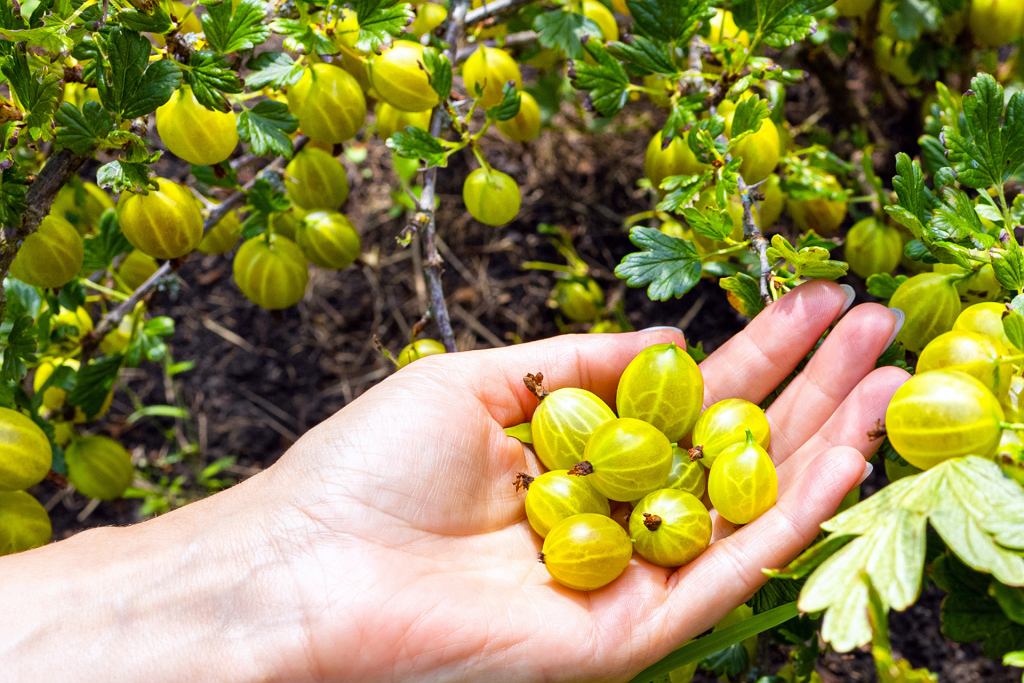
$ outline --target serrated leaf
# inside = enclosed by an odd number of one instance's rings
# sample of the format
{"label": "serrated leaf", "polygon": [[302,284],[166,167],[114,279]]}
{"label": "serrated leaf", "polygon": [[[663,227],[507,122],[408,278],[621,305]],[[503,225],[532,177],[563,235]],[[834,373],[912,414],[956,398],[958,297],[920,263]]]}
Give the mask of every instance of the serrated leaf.
{"label": "serrated leaf", "polygon": [[49,129],[61,90],[60,83],[60,75],[48,69],[33,71],[30,67],[26,54],[21,50],[17,50],[5,60],[0,63],[0,71],[7,80],[19,103],[26,113],[25,123],[34,138],[45,134]]}
{"label": "serrated leaf", "polygon": [[709,170],[699,175],[693,176],[670,176],[662,180],[660,188],[667,192],[657,206],[658,211],[679,212],[685,207],[691,204],[714,173]]}
{"label": "serrated leaf", "polygon": [[737,141],[747,134],[756,132],[760,128],[763,121],[769,114],[768,101],[756,96],[744,98],[736,107],[732,121],[730,137],[730,145],[735,145]]}
{"label": "serrated leaf", "polygon": [[869,276],[866,282],[868,291],[873,297],[884,300],[890,299],[899,285],[907,280],[907,276],[903,275],[898,275],[894,276],[888,273],[876,273]]}
{"label": "serrated leaf", "polygon": [[833,4],[834,0],[741,0],[733,4],[732,10],[736,24],[753,35],[759,35],[765,44],[777,49],[785,48],[806,37],[815,27],[814,14]]}
{"label": "serrated leaf", "polygon": [[995,238],[987,232],[983,223],[974,209],[974,204],[965,192],[951,187],[943,189],[943,201],[937,204],[933,210],[931,218],[927,226],[927,233],[932,240],[953,241],[953,242],[970,241],[979,249],[986,249],[994,244]]}
{"label": "serrated leaf", "polygon": [[127,191],[142,191],[148,187],[150,174],[149,164],[115,160],[100,167],[97,171],[97,183],[100,187],[116,193]]}
{"label": "serrated leaf", "polygon": [[27,363],[35,362],[35,354],[37,342],[36,329],[33,319],[26,314],[9,321],[4,321],[0,326],[0,354],[2,354],[2,365],[0,365],[0,380],[7,382],[13,382],[20,381],[27,372]]}
{"label": "serrated leaf", "polygon": [[99,56],[100,62],[95,70],[97,85],[101,101],[106,109],[119,117],[129,119],[148,114],[167,101],[180,83],[182,73],[172,59],[161,59],[153,62],[149,61],[151,46],[148,40],[138,33],[115,27],[105,36]]}
{"label": "serrated leaf", "polygon": [[245,85],[251,90],[258,90],[268,86],[277,89],[285,88],[297,82],[303,71],[302,65],[295,62],[289,54],[282,52],[264,52],[249,62],[248,67],[251,71],[245,78]]}
{"label": "serrated leaf", "polygon": [[[904,220],[899,221],[918,237],[923,231],[923,227],[928,221],[930,204],[921,169],[919,164],[911,159],[907,154],[901,152],[896,155],[896,164],[897,174],[893,180],[893,187],[897,195],[900,206],[916,220],[916,224],[909,224]],[[916,231],[912,225],[920,226]],[[888,213],[894,213],[887,208]]]}
{"label": "serrated leaf", "polygon": [[72,405],[80,407],[87,417],[95,416],[100,410],[112,388],[122,364],[122,357],[117,355],[95,359],[78,371],[74,389],[69,393],[68,400]]}
{"label": "serrated leaf", "polygon": [[932,565],[930,575],[933,580],[947,595],[942,602],[940,614],[943,636],[959,642],[981,642],[983,650],[988,657],[996,658],[1008,651],[1024,647],[1024,627],[1008,618],[996,600],[987,593],[992,581],[985,575],[972,570],[952,556],[946,554],[939,557]]}
{"label": "serrated leaf", "polygon": [[765,303],[761,296],[759,281],[747,273],[739,272],[734,275],[719,279],[719,286],[734,295],[738,301],[741,314],[748,318],[753,318],[764,309]]}
{"label": "serrated leaf", "polygon": [[1024,588],[1016,587],[1009,587],[997,582],[992,582],[989,587],[989,594],[999,605],[1006,617],[1017,624],[1024,625]]}
{"label": "serrated leaf", "polygon": [[1024,315],[1017,311],[1013,311],[1005,315],[1002,322],[1004,331],[1012,344],[1018,348],[1024,348],[1021,344],[1024,344]]}
{"label": "serrated leaf", "polygon": [[132,247],[120,230],[115,209],[108,209],[101,215],[98,233],[84,240],[84,260],[82,270],[86,272],[92,272],[109,268],[116,256],[130,251]]}
{"label": "serrated leaf", "polygon": [[1001,582],[1013,586],[1024,585],[1024,557],[1014,550],[1018,542],[1024,544],[1024,489],[1004,476],[994,461],[973,456],[949,459],[922,473],[902,478],[822,525],[829,534],[857,537],[814,570],[801,592],[799,607],[806,612],[825,612],[821,636],[838,651],[848,651],[871,641],[871,628],[867,619],[869,586],[877,590],[884,609],[904,609],[918,596],[925,555],[925,528],[930,523],[952,552],[973,569],[990,573]]}
{"label": "serrated leaf", "polygon": [[353,5],[359,24],[359,33],[356,46],[359,50],[366,52],[375,51],[390,41],[391,37],[400,35],[413,16],[413,11],[410,4],[399,0],[357,0]]}
{"label": "serrated leaf", "polygon": [[250,109],[243,109],[238,118],[237,128],[241,138],[249,142],[253,153],[259,156],[274,155],[291,158],[294,150],[289,134],[294,133],[298,127],[298,120],[290,112],[284,103],[270,100],[263,100]]}
{"label": "serrated leaf", "polygon": [[79,155],[88,155],[104,141],[113,128],[114,122],[113,117],[97,102],[87,101],[81,110],[67,102],[63,103],[56,114],[56,121],[58,125],[56,140],[58,146],[69,149]]}
{"label": "serrated leaf", "polygon": [[533,20],[532,29],[538,33],[538,42],[544,47],[561,51],[572,59],[577,59],[583,56],[583,48],[581,37],[585,34],[596,35],[600,34],[599,28],[590,20],[579,14],[558,9],[547,11],[540,14]]}
{"label": "serrated leaf", "polygon": [[575,62],[571,73],[573,86],[578,89],[587,91],[591,103],[596,111],[603,116],[611,116],[618,112],[626,103],[628,95],[629,78],[621,64],[601,45],[595,41],[587,41],[585,48],[587,52],[595,60],[593,64],[581,61]]}
{"label": "serrated leaf", "polygon": [[285,36],[285,47],[289,49],[296,49],[296,45],[301,47],[306,54],[334,54],[338,53],[338,47],[325,35],[316,29],[316,25],[308,21],[295,18],[279,17],[271,22],[269,26],[272,31]]}
{"label": "serrated leaf", "polygon": [[624,63],[628,71],[633,75],[640,76],[654,73],[665,75],[675,74],[677,70],[664,43],[656,42],[643,36],[632,36],[628,42],[612,42],[607,45],[608,51],[615,57]]}
{"label": "serrated leaf", "polygon": [[506,121],[512,119],[519,113],[521,102],[521,96],[512,81],[503,85],[503,96],[501,102],[487,110],[487,117],[499,121]]}
{"label": "serrated leaf", "polygon": [[428,167],[438,166],[443,167],[447,166],[448,151],[437,138],[435,138],[428,132],[412,126],[408,126],[402,131],[398,131],[387,140],[386,145],[400,157],[423,160]]}
{"label": "serrated leaf", "polygon": [[190,68],[185,73],[185,80],[190,86],[197,100],[205,107],[224,112],[231,111],[231,106],[224,93],[236,94],[242,92],[243,86],[236,72],[230,67],[222,56],[209,51],[195,51],[190,58]]}
{"label": "serrated leaf", "polygon": [[265,41],[271,32],[264,24],[266,16],[262,3],[257,0],[240,0],[236,5],[230,0],[223,0],[219,2],[203,2],[207,12],[201,18],[204,34],[209,45],[218,53],[229,53],[253,48]]}
{"label": "serrated leaf", "polygon": [[699,280],[701,273],[701,262],[693,244],[685,240],[667,235],[655,228],[635,227],[630,232],[630,241],[641,250],[626,255],[615,269],[616,276],[625,280],[630,287],[647,287],[647,296],[654,301],[665,301],[672,297],[678,298],[693,288]]}
{"label": "serrated leaf", "polygon": [[730,236],[733,230],[732,218],[728,211],[707,207],[700,209],[690,207],[682,210],[682,216],[695,233],[713,240],[720,241]]}
{"label": "serrated leaf", "polygon": [[944,126],[943,136],[949,151],[949,157],[961,184],[978,189],[1001,184],[1024,163],[1024,94],[1017,92],[1010,99],[1004,110],[1004,90],[991,75],[982,73],[971,80],[971,90],[962,97],[963,117],[960,126]]}
{"label": "serrated leaf", "polygon": [[115,23],[129,29],[137,31],[164,34],[171,28],[172,24],[170,17],[160,4],[155,4],[147,11],[131,8],[119,11],[115,16]]}
{"label": "serrated leaf", "polygon": [[992,251],[991,263],[997,280],[1002,287],[1014,291],[1024,290],[1024,254],[1019,248],[1012,247]]}
{"label": "serrated leaf", "polygon": [[424,67],[431,85],[435,92],[442,101],[447,100],[451,93],[453,75],[451,64],[446,55],[433,48],[428,48],[423,51],[424,59]]}
{"label": "serrated leaf", "polygon": [[684,44],[696,31],[701,20],[707,16],[710,0],[627,0],[627,5],[633,18],[636,32],[663,44],[674,40],[677,44]]}
{"label": "serrated leaf", "polygon": [[247,203],[256,213],[267,215],[288,210],[291,204],[287,197],[281,176],[275,173],[273,174],[265,174],[258,178],[247,195]]}

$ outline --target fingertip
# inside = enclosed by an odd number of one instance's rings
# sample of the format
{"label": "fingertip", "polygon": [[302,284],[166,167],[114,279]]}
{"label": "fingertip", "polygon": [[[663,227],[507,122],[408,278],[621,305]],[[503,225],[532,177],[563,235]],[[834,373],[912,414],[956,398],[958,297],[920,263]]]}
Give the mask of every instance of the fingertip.
{"label": "fingertip", "polygon": [[844,496],[861,481],[867,464],[862,453],[854,447],[839,445],[827,449],[814,461],[808,471],[804,473],[804,485],[826,490],[837,506]]}

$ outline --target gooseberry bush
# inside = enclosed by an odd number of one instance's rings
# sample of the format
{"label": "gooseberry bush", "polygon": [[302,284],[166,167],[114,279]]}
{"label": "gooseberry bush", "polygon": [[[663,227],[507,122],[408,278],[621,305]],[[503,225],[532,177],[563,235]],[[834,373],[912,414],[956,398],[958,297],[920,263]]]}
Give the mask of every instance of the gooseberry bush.
{"label": "gooseberry bush", "polygon": [[[699,667],[728,678],[811,682],[823,646],[843,653],[870,644],[881,680],[935,680],[892,654],[887,613],[911,607],[927,585],[942,591],[941,632],[1009,665],[1024,665],[1024,198],[1024,97],[1021,93],[1024,7],[1018,0],[425,0],[20,0],[0,4],[0,554],[30,549],[51,539],[51,521],[36,496],[42,479],[96,501],[121,498],[138,477],[129,450],[105,431],[103,419],[126,369],[153,362],[170,378],[191,368],[169,352],[176,322],[152,303],[153,292],[179,288],[178,270],[194,252],[230,259],[234,290],[264,310],[287,309],[304,299],[311,268],[344,271],[360,259],[365,228],[346,216],[354,143],[385,148],[394,173],[395,250],[417,249],[430,303],[411,340],[392,359],[397,368],[456,348],[439,247],[437,179],[458,154],[472,167],[458,182],[464,211],[495,234],[518,229],[526,196],[494,150],[495,138],[534,146],[544,127],[577,125],[584,134],[654,120],[634,154],[644,200],[622,223],[628,238],[614,275],[656,302],[685,296],[703,280],[715,281],[739,316],[750,318],[808,279],[842,280],[903,313],[904,325],[881,361],[916,373],[897,393],[876,433],[885,485],[858,504],[855,491],[815,545],[786,568],[771,568],[766,586],[713,630],[638,676],[638,680],[688,680]],[[778,490],[764,408],[735,397],[704,407],[701,347],[645,349],[623,372],[613,407],[581,387],[545,387],[540,374],[526,379],[540,399],[531,423],[508,430],[534,450],[547,471],[515,481],[552,580],[575,590],[592,590],[614,582],[635,554],[659,566],[682,567],[711,542],[712,514],[742,526],[772,507]],[[523,262],[525,271],[554,274],[549,304],[562,329],[610,333],[630,328],[630,311],[597,280],[574,243],[588,236],[543,223],[537,227],[565,263]],[[756,657],[756,637],[765,632],[788,646],[789,663],[773,672]],[[139,407],[135,415],[180,415],[160,405]],[[581,114],[569,125],[557,112],[574,107]]]}

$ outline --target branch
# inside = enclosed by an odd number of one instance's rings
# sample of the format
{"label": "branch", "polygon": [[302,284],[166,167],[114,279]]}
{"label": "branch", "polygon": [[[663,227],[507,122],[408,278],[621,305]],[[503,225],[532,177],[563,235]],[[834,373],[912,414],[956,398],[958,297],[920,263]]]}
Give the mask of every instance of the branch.
{"label": "branch", "polygon": [[527,4],[532,0],[496,0],[493,2],[485,2],[482,6],[465,13],[464,25],[472,25],[481,22],[504,12],[512,10]]}
{"label": "branch", "polygon": [[751,248],[758,257],[760,270],[759,284],[761,297],[766,305],[773,303],[774,299],[772,295],[770,286],[771,274],[771,268],[767,254],[769,243],[757,225],[753,215],[754,199],[751,194],[756,190],[756,186],[749,186],[740,175],[738,181],[743,211],[743,220],[744,236],[751,243]]}
{"label": "branch", "polygon": [[[187,257],[164,262],[156,271],[133,291],[126,300],[106,313],[92,331],[83,337],[81,365],[84,365],[102,339],[117,326],[129,314],[135,309],[136,305],[148,295],[164,277],[177,270],[184,262]],[[283,159],[279,157],[266,165],[237,191],[233,193],[211,210],[204,222],[203,229],[205,234],[224,218],[232,210],[243,203],[247,193],[264,174],[279,168]],[[307,137],[301,136],[296,139],[295,148],[296,153],[302,149],[308,141]]]}
{"label": "branch", "polygon": [[[423,269],[429,292],[431,314],[437,323],[444,344],[449,353],[456,351],[455,339],[450,316],[445,299],[442,282],[443,262],[437,247],[436,234],[436,217],[434,207],[436,192],[437,166],[426,169],[417,213],[414,219],[415,226],[422,235],[424,258]],[[459,43],[465,26],[469,0],[455,0],[445,37],[447,46],[445,53],[450,62],[454,65]],[[443,106],[437,106],[433,111],[430,128],[431,135],[436,138],[440,136],[446,114]]]}
{"label": "branch", "polygon": [[[22,215],[20,224],[16,228],[4,227],[0,231],[0,284],[5,279],[22,241],[35,232],[42,220],[49,212],[56,195],[66,182],[75,174],[85,161],[87,157],[75,154],[68,150],[63,149],[51,155],[28,189],[26,196],[26,208]],[[0,320],[5,313],[6,297],[2,286],[0,286]]]}

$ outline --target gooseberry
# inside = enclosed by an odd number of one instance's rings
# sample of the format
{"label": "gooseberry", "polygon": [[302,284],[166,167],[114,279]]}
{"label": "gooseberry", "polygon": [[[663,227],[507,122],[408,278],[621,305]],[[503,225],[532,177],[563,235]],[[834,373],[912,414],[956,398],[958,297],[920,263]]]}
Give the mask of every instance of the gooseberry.
{"label": "gooseberry", "polygon": [[117,270],[117,274],[128,291],[133,291],[137,289],[156,272],[159,266],[154,258],[137,249],[134,249],[125,256]]}
{"label": "gooseberry", "polygon": [[414,36],[419,38],[426,34],[432,33],[435,29],[443,23],[447,17],[447,10],[443,5],[433,2],[422,2],[416,8],[415,18],[408,30]]}
{"label": "gooseberry", "polygon": [[117,209],[120,226],[125,237],[135,248],[157,259],[174,259],[192,252],[203,239],[203,220],[198,204],[189,190],[165,178],[156,178],[158,188],[145,194],[126,192],[121,195]]}
{"label": "gooseberry", "polygon": [[620,376],[616,396],[617,411],[621,417],[634,418],[645,421],[659,430],[673,443],[683,439],[693,428],[701,409],[704,386],[702,375],[697,365],[684,348],[672,343],[665,343],[648,346],[632,359]]}
{"label": "gooseberry", "polygon": [[910,278],[899,285],[890,300],[890,306],[901,310],[905,315],[905,322],[896,339],[912,352],[919,352],[935,337],[951,329],[961,311],[960,298],[955,286],[955,276],[933,273],[921,273]]}
{"label": "gooseberry", "polygon": [[[847,209],[847,202],[841,186],[835,176],[816,169],[811,172],[817,177],[811,184],[822,195],[813,198],[801,199],[790,198],[787,202],[787,210],[799,231],[813,230],[822,235],[830,235],[835,233],[845,217]],[[836,194],[836,198],[829,197]]]}
{"label": "gooseberry", "polygon": [[741,45],[745,46],[749,46],[749,35],[746,31],[740,30],[735,21],[733,15],[730,11],[722,9],[716,9],[715,14],[709,21],[709,25],[708,42],[712,45],[718,45],[722,44],[728,40],[732,40]]}
{"label": "gooseberry", "polygon": [[381,138],[386,139],[410,126],[426,131],[430,129],[431,111],[427,110],[416,112],[407,112],[396,108],[384,101],[377,103],[375,118],[375,122],[377,133]]}
{"label": "gooseberry", "polygon": [[20,552],[44,545],[52,538],[52,528],[48,514],[43,506],[32,496],[24,491],[0,491],[0,556]]}
{"label": "gooseberry", "polygon": [[[771,118],[764,118],[757,130],[746,135],[740,140],[731,145],[731,151],[734,156],[741,157],[740,172],[746,183],[756,183],[766,178],[778,164],[781,152],[781,144],[777,128]],[[735,112],[735,105],[729,100],[724,100],[718,111],[724,116],[726,136],[731,135],[732,123]]]}
{"label": "gooseberry", "polygon": [[685,133],[681,132],[674,136],[668,145],[664,145],[661,130],[653,136],[646,149],[644,161],[644,171],[645,175],[656,189],[660,187],[663,180],[668,177],[678,175],[696,175],[702,173],[706,166],[699,161],[687,143]]}
{"label": "gooseberry", "polygon": [[734,524],[746,524],[757,518],[776,503],[778,492],[778,479],[775,467],[767,452],[756,441],[754,436],[748,431],[745,441],[734,443],[719,454],[709,471],[708,492],[711,503],[721,516]]}
{"label": "gooseberry", "polygon": [[583,460],[569,469],[571,475],[587,477],[595,489],[608,498],[618,501],[628,501],[635,500],[662,486],[669,475],[672,459],[672,444],[656,427],[637,419],[620,417],[609,420],[596,428],[586,445]]}
{"label": "gooseberry", "polygon": [[63,218],[76,227],[80,234],[86,234],[97,226],[104,211],[109,208],[114,208],[114,204],[110,196],[95,184],[90,182],[75,182],[64,185],[58,193],[51,208],[50,213]]}
{"label": "gooseberry", "polygon": [[93,322],[87,310],[80,306],[73,310],[61,307],[51,320],[51,332],[63,327],[63,346],[68,347],[76,345],[82,338],[86,334],[93,330]]}
{"label": "gooseberry", "polygon": [[282,235],[268,234],[254,237],[244,242],[235,255],[233,266],[233,276],[242,293],[253,302],[265,309],[280,309],[295,305],[303,296],[308,280],[308,268],[305,256],[296,244]]}
{"label": "gooseberry", "polygon": [[365,122],[366,110],[365,97],[357,79],[340,67],[320,61],[310,66],[295,85],[288,90],[288,107],[298,119],[300,129],[313,140],[331,144],[337,144],[353,138]]}
{"label": "gooseberry", "polygon": [[93,435],[77,439],[64,451],[69,481],[85,496],[102,500],[113,500],[122,496],[134,477],[134,470],[130,455],[119,443],[105,436]]}
{"label": "gooseberry", "polygon": [[544,466],[550,470],[567,469],[584,459],[586,446],[595,430],[603,424],[615,418],[615,414],[596,394],[580,388],[567,387],[558,389],[543,397],[534,413],[531,422],[535,451]]}
{"label": "gooseberry", "polygon": [[570,476],[566,470],[553,470],[534,477],[521,473],[516,480],[516,488],[527,488],[525,508],[528,521],[535,532],[544,538],[554,526],[565,519],[578,514],[591,513],[610,516],[610,507],[607,499],[598,493],[584,477]]}
{"label": "gooseberry", "polygon": [[312,211],[304,217],[297,231],[297,244],[309,261],[320,267],[341,270],[351,265],[360,254],[361,241],[358,233],[346,215],[333,211]]}
{"label": "gooseberry", "polygon": [[632,544],[624,529],[608,516],[594,513],[584,513],[564,519],[552,528],[545,538],[540,557],[554,580],[560,584],[569,588],[585,591],[595,590],[612,582],[624,572],[632,556]]}
{"label": "gooseberry", "polygon": [[897,40],[886,35],[879,35],[874,41],[874,56],[875,64],[879,70],[887,73],[902,85],[912,85],[920,81],[921,75],[917,73],[909,63],[909,58],[914,48],[914,44],[907,41]]}
{"label": "gooseberry", "polygon": [[839,0],[833,5],[840,16],[851,17],[862,17],[868,13],[875,3],[875,0]]}
{"label": "gooseberry", "polygon": [[619,33],[617,24],[611,11],[603,4],[597,0],[583,0],[582,5],[582,12],[584,16],[594,22],[600,30],[602,40],[606,43],[619,40]]}
{"label": "gooseberry", "polygon": [[757,206],[760,220],[759,221],[762,231],[770,231],[772,227],[780,218],[785,202],[785,196],[781,188],[781,180],[777,174],[771,173],[759,188],[764,197]]}
{"label": "gooseberry", "polygon": [[242,225],[237,212],[233,210],[225,214],[205,235],[197,248],[202,253],[213,255],[223,254],[231,250],[239,241],[242,231]]}
{"label": "gooseberry", "polygon": [[521,197],[519,187],[511,176],[492,168],[477,168],[468,174],[463,185],[463,201],[470,215],[483,224],[496,227],[504,225],[513,220],[518,213],[521,205]]}
{"label": "gooseberry", "polygon": [[1003,318],[1008,312],[1006,304],[995,302],[984,302],[968,306],[961,311],[951,329],[969,331],[984,335],[1000,343],[1007,349],[1015,349],[1004,331]]}
{"label": "gooseberry", "polygon": [[1018,39],[1024,31],[1024,5],[1018,0],[970,0],[969,21],[971,31],[976,43],[982,47],[999,47]]}
{"label": "gooseberry", "polygon": [[903,254],[903,238],[898,230],[873,217],[868,217],[856,222],[847,233],[845,247],[845,256],[851,271],[865,279],[874,273],[892,273],[898,265]]}
{"label": "gooseberry", "polygon": [[671,469],[663,488],[680,490],[701,499],[706,491],[707,469],[697,460],[692,459],[687,449],[674,445]]}
{"label": "gooseberry", "polygon": [[429,338],[420,338],[403,347],[397,358],[397,366],[399,369],[406,366],[414,361],[427,356],[446,353],[446,348],[443,343],[435,339]]}
{"label": "gooseberry", "polygon": [[960,371],[975,377],[998,397],[1008,391],[1012,369],[1011,364],[1001,360],[1005,350],[999,343],[984,335],[964,330],[952,330],[936,337],[924,347],[919,356],[916,367],[917,372],[943,369]]}
{"label": "gooseberry", "polygon": [[890,442],[899,455],[915,467],[925,470],[949,458],[970,454],[985,457],[991,456],[997,447],[1004,415],[999,403],[985,385],[972,376],[953,370],[936,370],[917,374],[897,389],[886,411],[885,426]]}
{"label": "gooseberry", "polygon": [[329,153],[319,149],[307,147],[297,154],[288,164],[285,170],[285,186],[289,199],[297,206],[306,210],[323,209],[336,210],[344,204],[349,194],[349,186],[344,166]]}
{"label": "gooseberry", "polygon": [[558,310],[570,320],[577,322],[590,322],[596,319],[602,312],[604,305],[604,294],[599,285],[591,277],[583,280],[561,280],[556,283],[552,293],[552,302]]}
{"label": "gooseberry", "polygon": [[51,467],[52,459],[52,451],[50,443],[42,429],[30,418],[12,409],[0,407],[0,491],[17,491],[34,485],[43,479]]}
{"label": "gooseberry", "polygon": [[740,398],[726,398],[708,407],[697,419],[693,429],[692,441],[694,445],[691,454],[699,459],[706,467],[711,468],[716,460],[723,451],[735,444],[744,442],[748,433],[752,434],[756,444],[765,449],[770,445],[770,426],[764,411],[754,403]]}
{"label": "gooseberry", "polygon": [[686,564],[702,553],[710,544],[712,529],[710,514],[699,499],[688,493],[674,489],[661,489],[648,494],[636,506],[629,518],[629,532],[636,550],[643,558],[654,564],[665,567],[674,567]]}
{"label": "gooseberry", "polygon": [[418,43],[404,40],[396,40],[392,46],[371,62],[371,79],[373,87],[384,101],[402,111],[417,112],[431,109],[439,103],[439,97],[431,85],[424,67],[423,46]]}
{"label": "gooseberry", "polygon": [[76,277],[84,262],[84,243],[80,235],[71,224],[62,218],[52,214],[43,218],[37,230],[24,239],[10,267],[10,275],[32,286],[55,289],[61,287]]}
{"label": "gooseberry", "polygon": [[166,103],[157,108],[155,116],[157,131],[162,142],[172,154],[194,165],[213,165],[228,159],[238,143],[239,138],[236,126],[236,117],[233,111],[226,112],[208,109],[198,101],[190,87],[186,85],[176,91]]}

